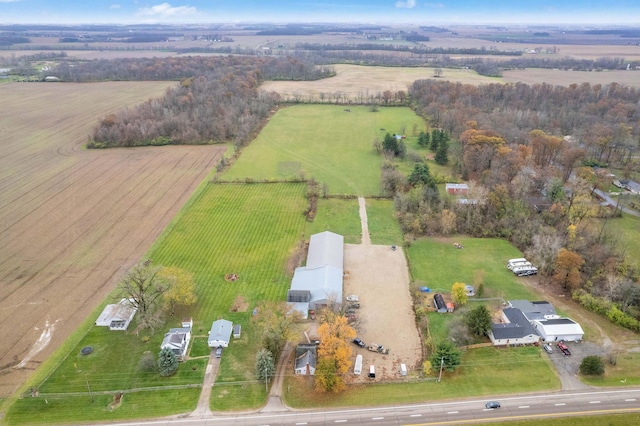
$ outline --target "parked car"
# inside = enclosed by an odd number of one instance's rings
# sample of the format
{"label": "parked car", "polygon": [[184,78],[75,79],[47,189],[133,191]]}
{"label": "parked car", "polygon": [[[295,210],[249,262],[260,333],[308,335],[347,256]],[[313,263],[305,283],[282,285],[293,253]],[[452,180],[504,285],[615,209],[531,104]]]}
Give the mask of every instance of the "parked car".
{"label": "parked car", "polygon": [[563,341],[559,341],[557,345],[561,352],[566,356],[570,356],[571,354],[570,350],[569,349],[564,343]]}
{"label": "parked car", "polygon": [[488,409],[496,409],[501,407],[500,403],[496,401],[490,401],[485,404],[485,407]]}
{"label": "parked car", "polygon": [[222,354],[222,348],[220,345],[217,349],[216,347],[215,356],[217,358],[221,358]]}
{"label": "parked car", "polygon": [[351,308],[347,308],[345,312],[347,315],[351,314],[355,314],[356,310]]}
{"label": "parked car", "polygon": [[358,302],[359,300],[359,299],[358,295],[350,295],[346,297],[346,300],[349,302]]}
{"label": "parked car", "polygon": [[553,351],[552,347],[548,344],[544,344],[543,347],[544,350],[548,353],[552,353]]}
{"label": "parked car", "polygon": [[354,338],[352,342],[360,347],[364,347],[367,345],[359,338]]}
{"label": "parked car", "polygon": [[349,305],[348,308],[353,309],[358,309],[362,306],[358,303],[353,303]]}

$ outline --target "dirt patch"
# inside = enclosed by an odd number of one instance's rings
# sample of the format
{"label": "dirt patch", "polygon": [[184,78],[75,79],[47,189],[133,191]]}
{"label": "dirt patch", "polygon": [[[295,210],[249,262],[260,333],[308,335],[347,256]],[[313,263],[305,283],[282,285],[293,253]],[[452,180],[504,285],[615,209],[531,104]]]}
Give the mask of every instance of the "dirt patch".
{"label": "dirt patch", "polygon": [[365,373],[369,365],[376,365],[376,379],[400,379],[400,364],[404,363],[410,371],[418,369],[422,360],[422,349],[413,311],[409,287],[410,280],[405,255],[399,246],[394,252],[390,246],[368,245],[356,245],[346,244],[345,249],[344,264],[349,273],[345,276],[344,294],[359,294],[361,308],[357,310],[358,321],[356,327],[360,338],[367,344],[376,343],[390,349],[390,353],[385,355],[354,347],[354,355],[363,354],[363,376],[354,376],[356,382],[368,380]]}
{"label": "dirt patch", "polygon": [[231,312],[246,312],[249,306],[248,302],[247,302],[243,296],[239,295],[238,295],[234,301],[234,302],[231,308]]}
{"label": "dirt patch", "polygon": [[308,250],[308,243],[301,241],[298,245],[294,251],[289,257],[286,268],[288,274],[292,275],[297,267],[301,266],[304,259],[306,258]]}
{"label": "dirt patch", "polygon": [[50,355],[111,292],[126,269],[139,260],[217,162],[225,148],[208,146],[175,146],[101,150],[83,150],[92,126],[104,115],[162,94],[170,82],[128,82],[123,83],[61,84],[18,83],[0,85],[0,96],[11,107],[0,116],[0,126],[3,136],[0,142],[0,242],[0,337],[4,343],[0,349],[0,397],[14,393],[36,367]]}

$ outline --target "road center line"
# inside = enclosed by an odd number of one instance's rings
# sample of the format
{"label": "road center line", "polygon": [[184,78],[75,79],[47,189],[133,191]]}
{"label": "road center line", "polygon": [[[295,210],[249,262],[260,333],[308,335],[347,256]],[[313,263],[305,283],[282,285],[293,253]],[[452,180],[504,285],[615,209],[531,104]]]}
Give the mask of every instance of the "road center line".
{"label": "road center line", "polygon": [[458,411],[451,411],[446,414],[457,414],[460,412]]}
{"label": "road center line", "polygon": [[420,417],[423,415],[421,414],[411,414],[410,417]]}
{"label": "road center line", "polygon": [[629,399],[625,399],[626,402],[633,402],[637,400],[635,398],[631,398]]}
{"label": "road center line", "polygon": [[524,405],[522,406],[517,407],[523,409],[526,408],[530,408],[530,406],[526,405]]}
{"label": "road center line", "polygon": [[376,417],[372,418],[372,420],[382,420],[385,418],[383,417]]}
{"label": "road center line", "polygon": [[591,401],[588,403],[593,404],[599,403],[602,401]]}
{"label": "road center line", "polygon": [[567,404],[565,403],[557,403],[553,405],[557,406],[564,406]]}
{"label": "road center line", "polygon": [[342,423],[347,422],[347,420],[343,420],[345,419],[341,420],[335,420],[335,423]]}

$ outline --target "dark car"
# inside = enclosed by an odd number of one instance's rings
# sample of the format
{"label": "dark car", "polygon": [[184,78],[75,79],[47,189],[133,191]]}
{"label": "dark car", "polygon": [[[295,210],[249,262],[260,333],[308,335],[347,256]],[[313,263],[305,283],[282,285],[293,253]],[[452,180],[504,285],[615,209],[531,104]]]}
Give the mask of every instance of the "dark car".
{"label": "dark car", "polygon": [[348,306],[348,308],[353,309],[359,309],[361,305],[358,303],[353,303]]}
{"label": "dark car", "polygon": [[216,347],[215,356],[217,358],[221,358],[222,354],[222,348],[220,345],[217,349]]}
{"label": "dark car", "polygon": [[485,404],[485,407],[488,409],[496,409],[501,407],[500,403],[496,401],[490,401]]}
{"label": "dark car", "polygon": [[365,347],[367,345],[359,338],[355,338],[352,342],[361,347]]}

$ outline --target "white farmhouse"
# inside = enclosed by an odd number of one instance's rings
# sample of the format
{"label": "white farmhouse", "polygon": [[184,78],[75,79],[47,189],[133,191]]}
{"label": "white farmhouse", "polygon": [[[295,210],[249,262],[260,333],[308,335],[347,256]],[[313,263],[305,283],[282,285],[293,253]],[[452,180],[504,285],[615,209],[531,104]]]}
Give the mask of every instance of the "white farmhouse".
{"label": "white farmhouse", "polygon": [[208,346],[211,348],[224,347],[228,347],[232,332],[233,323],[230,321],[222,319],[213,322],[211,329],[208,336]]}

